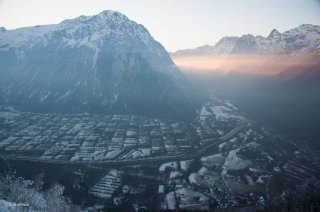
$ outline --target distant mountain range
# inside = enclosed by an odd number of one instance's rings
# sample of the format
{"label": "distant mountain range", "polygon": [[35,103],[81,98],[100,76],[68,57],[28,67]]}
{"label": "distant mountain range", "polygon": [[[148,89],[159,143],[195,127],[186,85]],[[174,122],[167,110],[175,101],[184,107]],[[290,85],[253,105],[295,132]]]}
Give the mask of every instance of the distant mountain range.
{"label": "distant mountain range", "polygon": [[195,56],[204,55],[239,54],[271,54],[292,55],[304,53],[311,51],[315,48],[320,45],[320,26],[316,25],[304,24],[293,29],[280,33],[277,29],[272,30],[268,37],[259,36],[254,36],[250,34],[244,35],[240,37],[224,37],[213,46],[207,45],[192,49],[179,50],[171,54],[175,57],[182,56]]}
{"label": "distant mountain range", "polygon": [[172,61],[169,55],[162,45],[154,39],[142,25],[130,20],[124,15],[118,12],[110,11],[103,11],[97,15],[91,16],[81,16],[77,18],[64,21],[58,24],[28,27],[11,30],[0,28],[0,101],[5,104],[11,104],[38,111],[71,112],[80,112],[135,113],[149,115],[163,115],[173,117],[181,117],[193,110],[191,98],[192,89],[190,85]]}

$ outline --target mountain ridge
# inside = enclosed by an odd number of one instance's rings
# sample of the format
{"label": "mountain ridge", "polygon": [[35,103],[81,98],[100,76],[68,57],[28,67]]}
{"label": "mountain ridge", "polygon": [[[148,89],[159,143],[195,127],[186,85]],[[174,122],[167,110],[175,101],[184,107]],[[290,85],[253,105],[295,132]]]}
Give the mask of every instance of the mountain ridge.
{"label": "mountain ridge", "polygon": [[275,29],[274,28],[266,38],[260,35],[255,36],[251,34],[246,34],[239,37],[237,36],[227,36],[220,39],[217,43],[212,46],[206,44],[206,48],[199,47],[192,49],[179,50],[171,54],[172,57],[185,56],[205,55],[207,54],[211,55],[220,54],[276,54],[287,55],[298,54],[307,52],[312,49],[316,46],[320,44],[320,26],[316,25],[306,24],[302,24],[295,28],[286,31],[282,33]]}
{"label": "mountain ridge", "polygon": [[129,19],[124,15],[118,12],[107,10],[93,16],[80,16],[74,19],[69,19],[56,24],[21,28],[0,33],[0,64],[3,68],[0,72],[1,98],[5,104],[13,104],[25,108],[50,112],[86,112],[135,113],[147,115],[153,115],[158,114],[176,117],[183,117],[185,112],[190,113],[192,106],[189,95],[192,87],[172,61],[164,47],[152,37],[145,27]]}

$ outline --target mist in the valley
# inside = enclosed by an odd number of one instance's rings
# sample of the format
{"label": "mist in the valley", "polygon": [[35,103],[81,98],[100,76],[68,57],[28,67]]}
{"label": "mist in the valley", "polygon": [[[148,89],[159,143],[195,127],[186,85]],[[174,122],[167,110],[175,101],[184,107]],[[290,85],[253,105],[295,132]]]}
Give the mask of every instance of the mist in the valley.
{"label": "mist in the valley", "polygon": [[254,120],[262,124],[267,124],[282,132],[292,136],[292,138],[297,138],[309,141],[320,149],[320,144],[318,140],[320,134],[319,130],[320,122],[320,85],[319,74],[320,66],[318,61],[315,56],[303,56],[297,57],[277,56],[256,56],[250,57],[246,55],[242,56],[229,56],[222,59],[222,56],[218,56],[191,58],[174,58],[175,63],[179,65],[181,69],[193,84],[193,85],[204,93],[213,89],[220,96],[229,98],[232,100]]}
{"label": "mist in the valley", "polygon": [[176,65],[177,65],[183,70],[188,72],[203,73],[213,73],[224,74],[236,72],[237,73],[241,73],[253,75],[266,76],[272,76],[280,74],[285,77],[292,77],[299,73],[297,71],[290,73],[286,73],[286,70],[294,68],[297,68],[301,71],[305,70],[311,67],[319,65],[319,56],[312,53],[297,55],[293,56],[289,55],[275,55],[253,54],[245,54],[213,55],[178,56],[173,56],[173,59]]}

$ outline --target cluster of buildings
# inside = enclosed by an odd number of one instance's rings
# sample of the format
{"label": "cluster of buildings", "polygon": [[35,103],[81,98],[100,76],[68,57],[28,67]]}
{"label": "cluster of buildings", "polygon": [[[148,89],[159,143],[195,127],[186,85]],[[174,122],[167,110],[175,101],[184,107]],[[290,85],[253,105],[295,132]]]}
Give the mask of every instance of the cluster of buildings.
{"label": "cluster of buildings", "polygon": [[[235,127],[244,118],[238,115],[234,115],[237,109],[229,102],[224,103],[218,102],[219,100],[212,97],[211,101],[202,107],[199,112],[198,117],[192,122],[185,122],[143,117],[132,115],[53,114],[45,114],[22,112],[7,108],[0,108],[0,154],[3,154],[36,158],[43,160],[55,160],[76,162],[81,161],[100,161],[123,160],[131,160],[144,158],[161,157],[171,156],[194,151],[207,144],[208,139],[217,139]],[[222,104],[222,106],[216,106],[216,104]]]}
{"label": "cluster of buildings", "polygon": [[198,135],[192,123],[180,122],[141,117],[132,115],[91,115],[81,114],[77,115],[55,114],[38,114],[14,111],[14,112],[0,111],[1,128],[0,135],[1,140],[0,145],[0,154],[18,155],[39,158],[45,160],[86,161],[130,160],[140,158],[180,154],[192,150],[200,146]]}

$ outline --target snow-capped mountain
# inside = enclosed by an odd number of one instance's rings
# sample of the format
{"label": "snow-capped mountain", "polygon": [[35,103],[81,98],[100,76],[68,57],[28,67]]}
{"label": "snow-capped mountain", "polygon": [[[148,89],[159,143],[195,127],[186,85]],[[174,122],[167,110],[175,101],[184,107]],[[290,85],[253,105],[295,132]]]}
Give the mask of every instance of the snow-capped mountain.
{"label": "snow-capped mountain", "polygon": [[180,50],[172,54],[174,56],[190,56],[212,54],[270,54],[293,55],[298,54],[305,53],[311,50],[320,44],[320,26],[316,25],[304,24],[292,29],[281,33],[275,29],[266,37],[260,36],[254,36],[250,34],[244,35],[240,37],[225,37],[223,38],[213,46],[205,45],[207,46],[199,47],[194,49]]}
{"label": "snow-capped mountain", "polygon": [[223,37],[222,39],[217,42],[214,46],[206,45],[198,47],[193,49],[189,49],[179,50],[173,53],[172,52],[172,56],[194,56],[198,55],[215,54],[228,54],[231,52],[235,45],[238,39],[238,37]]}
{"label": "snow-capped mountain", "polygon": [[142,25],[130,20],[121,13],[112,11],[103,11],[97,15],[91,16],[81,16],[77,18],[64,21],[58,24],[28,27],[12,30],[0,29],[0,95],[3,102],[39,110],[60,112],[65,111],[71,112],[92,111],[152,114],[174,114],[178,116],[192,108],[188,97],[191,87],[173,63],[170,57],[162,45],[156,41]]}

